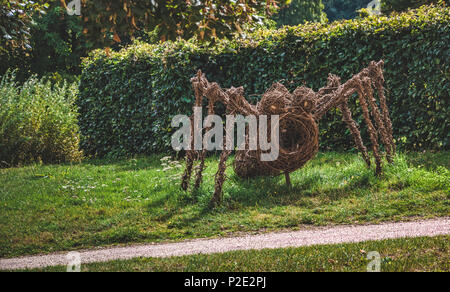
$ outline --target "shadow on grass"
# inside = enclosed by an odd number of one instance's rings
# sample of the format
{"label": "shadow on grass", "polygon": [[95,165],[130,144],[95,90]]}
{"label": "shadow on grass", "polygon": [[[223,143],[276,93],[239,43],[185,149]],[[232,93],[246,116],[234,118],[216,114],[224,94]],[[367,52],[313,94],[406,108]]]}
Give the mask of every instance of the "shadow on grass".
{"label": "shadow on grass", "polygon": [[198,197],[206,194],[207,193],[200,190],[195,193],[181,192],[176,196],[172,194],[168,194],[146,205],[148,214],[150,216],[155,220],[161,222],[170,222],[167,228],[181,228],[192,224],[202,219],[207,215],[216,212],[214,208],[208,204],[203,204],[198,202]]}
{"label": "shadow on grass", "polygon": [[[228,180],[224,190],[224,200],[219,207],[213,208],[208,203],[213,195],[206,190],[211,188],[202,188],[195,193],[183,192],[176,196],[168,194],[147,205],[149,214],[156,220],[163,222],[170,222],[168,228],[183,228],[205,219],[205,216],[217,213],[229,213],[240,212],[248,208],[259,208],[270,209],[282,206],[309,206],[307,201],[316,198],[328,204],[333,201],[337,201],[347,198],[352,195],[365,194],[373,187],[373,175],[372,170],[366,170],[341,185],[330,185],[322,187],[324,179],[321,172],[311,172],[303,177],[290,188],[286,186],[283,176],[275,177],[261,177],[250,179],[241,179],[233,174]],[[334,178],[335,182],[343,182],[349,173],[341,173]],[[297,172],[296,181],[300,178]]]}
{"label": "shadow on grass", "polygon": [[161,166],[161,162],[160,160],[164,155],[158,155],[156,156],[145,156],[134,158],[127,158],[129,159],[122,158],[112,159],[114,158],[104,159],[93,159],[82,163],[82,165],[89,166],[94,166],[98,167],[105,166],[113,166],[119,171],[135,171],[144,170],[150,168],[157,168]]}
{"label": "shadow on grass", "polygon": [[440,166],[450,169],[450,151],[434,152],[426,151],[428,152],[412,152],[405,155],[407,163],[415,167],[422,166],[429,170],[433,170]]}
{"label": "shadow on grass", "polygon": [[[270,209],[282,206],[309,206],[311,201],[317,201],[321,204],[327,204],[345,199],[351,196],[364,196],[378,188],[382,182],[389,179],[389,177],[375,177],[372,167],[369,169],[363,166],[355,168],[329,168],[321,169],[325,159],[331,166],[338,162],[342,164],[342,160],[335,157],[319,156],[317,162],[292,174],[293,188],[287,187],[283,176],[273,177],[261,177],[250,179],[242,179],[233,174],[227,179],[224,189],[224,200],[218,208],[213,208],[208,204],[212,196],[212,182],[203,185],[201,189],[193,193],[174,190],[175,186],[164,195],[147,205],[148,215],[160,222],[166,222],[174,228],[184,227],[202,220],[206,216],[217,213],[229,214],[242,211],[249,208],[261,208]],[[407,185],[400,183],[391,187],[396,189],[404,189]],[[152,165],[154,159],[147,164]]]}
{"label": "shadow on grass", "polygon": [[[283,205],[294,205],[304,198],[325,197],[331,201],[336,201],[346,197],[356,192],[360,193],[370,189],[372,185],[371,179],[372,175],[371,171],[365,171],[360,175],[356,176],[346,183],[341,186],[335,187],[320,187],[325,183],[321,173],[315,172],[302,178],[299,182],[293,182],[293,186],[289,188],[282,177],[268,178],[259,178],[251,180],[243,180],[233,176],[233,181],[240,186],[230,191],[231,198],[236,201],[245,206],[256,206],[273,207]],[[344,181],[345,174],[342,174],[334,180],[340,182]]]}

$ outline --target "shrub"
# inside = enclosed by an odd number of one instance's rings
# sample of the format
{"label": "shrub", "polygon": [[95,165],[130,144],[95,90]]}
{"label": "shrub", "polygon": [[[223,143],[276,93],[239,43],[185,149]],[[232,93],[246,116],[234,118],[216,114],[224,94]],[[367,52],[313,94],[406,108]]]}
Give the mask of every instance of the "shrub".
{"label": "shrub", "polygon": [[[165,151],[169,150],[172,131],[170,124],[171,118],[178,114],[190,114],[194,99],[189,79],[200,69],[205,72],[209,80],[219,82],[223,87],[244,86],[247,94],[262,94],[275,81],[280,81],[291,89],[304,84],[316,90],[325,85],[329,73],[337,74],[345,80],[366,67],[371,60],[385,59],[385,75],[388,100],[394,127],[394,135],[400,148],[407,149],[443,149],[449,147],[449,78],[450,66],[448,57],[450,40],[449,9],[444,6],[429,6],[388,18],[373,16],[367,18],[323,24],[318,23],[280,29],[275,31],[261,29],[245,39],[218,42],[214,47],[204,47],[192,41],[167,42],[160,45],[137,43],[108,57],[103,51],[97,51],[85,60],[81,80],[79,101],[81,130],[84,135],[82,146],[88,153],[102,156],[107,154],[124,155]],[[320,123],[320,139],[322,149],[346,149],[354,147],[352,138],[341,118],[339,110],[333,110]],[[355,97],[351,109],[357,121],[362,122],[360,109],[356,104]],[[249,96],[250,101],[256,102],[259,96]],[[369,140],[363,127],[365,142]]]}
{"label": "shrub", "polygon": [[417,8],[423,5],[434,3],[436,3],[443,0],[381,0],[382,8],[383,13],[390,13],[394,11],[400,12],[409,9]]}
{"label": "shrub", "polygon": [[321,2],[323,2],[325,6],[325,11],[329,20],[329,21],[333,21],[343,19],[352,19],[358,16],[357,10],[363,8],[367,8],[368,4],[369,4],[370,0],[325,0]]}
{"label": "shrub", "polygon": [[281,8],[279,12],[272,17],[276,22],[278,26],[289,25],[297,25],[308,21],[313,22],[324,22],[327,20],[326,15],[323,10],[324,6],[321,0],[290,0],[288,4]]}
{"label": "shrub", "polygon": [[2,167],[8,167],[33,162],[53,163],[79,161],[82,156],[79,146],[79,128],[77,124],[77,112],[75,104],[75,99],[77,92],[76,84],[69,85],[65,84],[52,86],[50,82],[46,82],[32,77],[20,86],[16,83],[14,74],[7,73],[1,78],[0,85],[0,162]]}

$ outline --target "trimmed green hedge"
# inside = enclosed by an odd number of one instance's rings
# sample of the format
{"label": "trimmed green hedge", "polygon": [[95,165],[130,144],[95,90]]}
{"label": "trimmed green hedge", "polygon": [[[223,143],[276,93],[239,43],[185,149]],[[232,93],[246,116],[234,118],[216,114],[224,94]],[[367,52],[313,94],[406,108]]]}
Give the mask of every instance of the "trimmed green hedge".
{"label": "trimmed green hedge", "polygon": [[[84,61],[79,98],[81,130],[84,136],[82,146],[87,153],[100,156],[108,155],[125,155],[169,151],[172,131],[169,123],[175,114],[190,114],[194,98],[189,79],[201,68],[210,80],[218,82],[224,87],[244,85],[247,94],[261,94],[275,81],[281,81],[291,89],[304,84],[316,90],[325,85],[328,73],[334,73],[346,80],[366,66],[372,60],[385,59],[385,74],[388,98],[397,144],[404,149],[449,149],[449,95],[450,49],[449,8],[442,6],[428,6],[389,18],[383,17],[372,17],[329,24],[312,24],[295,27],[289,27],[275,31],[258,31],[246,39],[220,42],[213,47],[204,47],[189,41],[169,42],[159,45],[136,43],[130,47],[107,57],[103,51],[97,51]],[[353,147],[352,139],[337,110],[327,114],[320,124],[320,139],[322,149],[348,149]],[[354,97],[351,108],[358,121],[362,121],[361,112]],[[259,96],[250,96],[250,100],[256,102]]]}

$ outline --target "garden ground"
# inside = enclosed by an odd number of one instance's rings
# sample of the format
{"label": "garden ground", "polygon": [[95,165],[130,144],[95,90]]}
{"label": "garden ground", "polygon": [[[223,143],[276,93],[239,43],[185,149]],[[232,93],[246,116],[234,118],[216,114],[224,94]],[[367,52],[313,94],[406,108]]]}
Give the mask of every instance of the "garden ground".
{"label": "garden ground", "polygon": [[263,232],[273,230],[298,229],[308,225],[325,225],[389,221],[405,221],[413,219],[449,216],[450,152],[401,154],[397,156],[394,165],[386,165],[382,178],[375,177],[372,169],[367,169],[362,159],[355,154],[321,153],[304,168],[291,175],[293,190],[286,189],[283,178],[260,178],[248,181],[237,178],[229,166],[227,173],[229,177],[224,190],[224,201],[220,207],[210,209],[209,202],[213,187],[213,178],[217,165],[215,157],[209,159],[203,188],[194,194],[181,191],[179,185],[183,165],[179,162],[158,156],[115,161],[105,160],[88,160],[80,164],[47,166],[38,165],[0,170],[0,257],[5,258],[33,254],[82,249],[100,246],[147,242],[178,241],[191,238],[225,236],[242,233]]}
{"label": "garden ground", "polygon": [[[310,228],[297,231],[268,233],[227,238],[190,240],[174,243],[134,245],[127,246],[79,251],[77,255],[83,265],[91,263],[119,260],[126,260],[143,257],[163,258],[186,255],[222,253],[231,251],[272,249],[281,248],[291,248],[315,245],[351,243],[379,240],[403,238],[427,237],[450,235],[450,218],[441,218],[431,220],[367,225],[323,227]],[[55,254],[23,257],[10,259],[0,259],[0,270],[7,270],[41,268],[52,266],[67,265],[74,255],[63,253],[53,253]]]}
{"label": "garden ground", "polygon": [[[81,271],[86,272],[124,271],[159,272],[237,272],[294,272],[317,271],[343,271],[362,272],[367,271],[368,265],[372,259],[368,259],[368,253],[375,251],[380,254],[380,268],[381,272],[396,271],[414,272],[423,271],[450,271],[449,235],[442,236],[395,239],[346,244],[330,245],[321,245],[297,248],[238,251],[209,255],[196,255],[166,258],[138,258],[130,260],[119,260],[102,263],[92,263],[81,266]],[[62,272],[67,271],[67,266],[58,266],[32,270],[37,271]]]}

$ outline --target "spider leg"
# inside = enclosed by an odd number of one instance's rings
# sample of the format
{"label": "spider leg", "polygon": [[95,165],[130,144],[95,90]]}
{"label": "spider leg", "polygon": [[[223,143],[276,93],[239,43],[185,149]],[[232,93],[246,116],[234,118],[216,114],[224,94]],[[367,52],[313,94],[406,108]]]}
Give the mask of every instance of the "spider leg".
{"label": "spider leg", "polygon": [[231,153],[231,151],[227,150],[223,150],[220,156],[220,162],[219,160],[218,170],[215,176],[215,189],[212,200],[212,204],[216,204],[220,203],[222,199],[222,195],[223,185],[226,179],[225,173],[227,165],[226,164],[227,160]]}
{"label": "spider leg", "polygon": [[183,190],[187,191],[189,187],[192,172],[194,164],[194,162],[196,159],[198,155],[197,151],[194,150],[194,140],[193,142],[194,132],[193,128],[194,126],[194,117],[192,116],[190,117],[191,127],[191,147],[190,149],[186,151],[186,167],[184,173],[182,177],[182,182],[181,186]]}
{"label": "spider leg", "polygon": [[196,178],[194,188],[194,190],[200,189],[199,188],[202,182],[202,173],[205,167],[205,162],[204,162],[206,155],[206,151],[207,150],[203,149],[200,155],[200,159],[199,157],[200,162],[196,169],[197,170],[196,174]]}
{"label": "spider leg", "polygon": [[235,134],[225,129],[225,136],[223,140],[223,149],[220,156],[220,162],[219,160],[218,170],[215,175],[215,189],[211,203],[216,204],[220,203],[222,199],[222,195],[223,185],[226,179],[226,171],[227,165],[226,163],[232,151],[228,150],[227,143],[232,140],[231,135]]}
{"label": "spider leg", "polygon": [[366,92],[370,107],[372,111],[372,115],[375,121],[377,128],[377,132],[381,135],[380,139],[382,143],[385,147],[386,153],[386,157],[389,163],[393,163],[393,155],[391,147],[391,140],[390,142],[388,131],[375,100],[374,96],[374,92],[372,88],[372,80],[367,77],[362,80]]}
{"label": "spider leg", "polygon": [[[340,77],[330,74],[328,78],[328,82],[327,86],[318,91],[319,97],[318,104],[319,108],[327,108],[331,107],[327,103],[331,103],[338,100],[337,108],[341,110],[342,114],[342,119],[351,133],[353,137],[355,144],[357,148],[361,153],[368,167],[371,165],[370,157],[368,153],[367,149],[364,145],[359,128],[358,124],[353,120],[351,112],[348,106],[348,101],[349,97],[355,93],[355,90],[351,88],[346,91],[344,89],[335,91],[332,89],[341,88]],[[325,112],[323,109],[319,112],[319,116]],[[335,93],[330,99],[330,91]]]}
{"label": "spider leg", "polygon": [[196,154],[194,150],[188,150],[186,154],[186,166],[185,171],[182,177],[182,185],[181,183],[182,189],[186,191],[188,189],[194,163]]}
{"label": "spider leg", "polygon": [[366,124],[368,128],[369,135],[372,145],[373,154],[375,158],[376,166],[376,175],[380,175],[382,171],[382,161],[379,152],[378,135],[370,117],[368,106],[367,98],[365,93],[363,81],[358,78],[355,83],[358,94],[361,107],[363,112],[363,116]]}
{"label": "spider leg", "polygon": [[380,106],[382,110],[382,114],[383,120],[387,130],[388,136],[388,141],[389,143],[387,147],[390,147],[392,156],[394,156],[396,151],[396,146],[394,142],[393,135],[393,131],[392,124],[389,113],[386,103],[386,99],[384,93],[384,88],[381,82],[380,81],[376,81],[375,83],[380,101]]}
{"label": "spider leg", "polygon": [[[390,119],[383,87],[384,80],[382,67],[384,63],[380,62],[371,62],[368,68],[364,69],[349,80],[345,84],[341,85],[338,77],[334,75],[329,74],[327,86],[319,90],[316,104],[317,108],[314,112],[314,118],[318,121],[327,112],[331,109],[336,107],[340,109],[343,116],[342,118],[351,132],[357,148],[362,154],[368,166],[371,164],[370,157],[366,148],[363,143],[358,125],[353,119],[348,106],[348,98],[356,92],[363,112],[364,121],[367,126],[372,147],[373,154],[375,158],[377,175],[381,174],[382,170],[382,164],[379,141],[384,146],[386,153],[386,157],[389,163],[393,163],[393,157],[395,154],[395,146],[393,136],[392,124]],[[379,99],[379,108],[374,94],[376,88]],[[375,120],[372,122],[371,116]]]}
{"label": "spider leg", "polygon": [[[192,79],[192,81],[196,97],[196,106],[202,106],[202,97],[205,96],[208,100],[208,115],[214,115],[214,103],[221,100],[227,107],[227,113],[234,112],[233,109],[237,107],[239,103],[243,101],[236,97],[242,96],[243,88],[233,88],[225,92],[224,92],[217,83],[209,83],[200,70],[196,77]],[[217,173],[215,175],[215,191],[211,202],[214,204],[221,202],[223,186],[226,178],[225,172],[227,167],[226,162],[231,153],[231,151],[226,148],[227,141],[231,141],[230,135],[234,134],[226,132],[226,137],[224,137],[223,148],[220,157],[219,165]],[[207,149],[206,145],[204,145],[202,152],[198,153],[198,159],[200,162],[196,170],[196,179],[194,189],[198,189],[200,187],[202,180],[202,173],[205,167],[205,160]],[[194,159],[196,159],[188,152],[186,172],[187,175],[183,176],[183,186],[186,184],[185,181],[189,181]],[[250,104],[244,104],[244,107],[248,108],[249,111],[252,110]]]}
{"label": "spider leg", "polygon": [[359,132],[358,124],[352,119],[352,115],[347,103],[348,102],[347,98],[344,103],[340,104],[338,108],[341,110],[343,117],[342,116],[343,121],[347,124],[347,126],[351,133],[354,139],[355,144],[358,149],[362,154],[363,158],[369,168],[371,164],[369,155],[366,147],[364,146],[360,131]]}
{"label": "spider leg", "polygon": [[[186,157],[186,168],[184,173],[182,177],[182,183],[181,185],[183,190],[188,190],[189,186],[195,159],[196,161],[199,157],[199,153],[194,147],[194,134],[195,132],[194,127],[197,127],[194,124],[194,114],[190,117],[191,123],[191,146],[189,150],[187,150]],[[203,97],[205,89],[207,82],[201,70],[199,70],[196,76],[193,78],[191,80],[195,95],[195,104],[193,108],[193,112],[195,112],[195,107],[202,107]],[[200,165],[203,169],[204,163],[204,158],[202,152],[200,156],[201,161]],[[200,186],[201,179],[200,177],[200,182],[195,184],[196,189]],[[198,180],[198,171],[197,173],[197,182]]]}
{"label": "spider leg", "polygon": [[[200,186],[202,182],[202,173],[205,167],[205,159],[207,151],[207,147],[204,143],[203,148],[203,149],[199,157],[200,163],[197,168],[196,179],[194,189],[197,190]],[[208,107],[208,115],[213,115],[214,113],[214,99],[210,97]],[[210,129],[210,127],[206,129],[207,133]]]}
{"label": "spider leg", "polygon": [[292,188],[292,184],[290,178],[290,173],[288,172],[283,173],[285,174],[285,179],[287,187],[290,189]]}
{"label": "spider leg", "polygon": [[[256,108],[246,101],[243,95],[243,87],[235,88],[233,87],[224,92],[217,83],[212,83],[207,91],[209,95],[216,100],[219,100],[225,104],[227,115],[233,115],[237,113],[241,113],[246,115],[258,113],[257,112]],[[223,149],[221,153],[217,172],[215,175],[215,189],[211,203],[214,204],[219,204],[222,198],[223,185],[226,179],[226,171],[227,165],[226,163],[232,151],[228,149],[233,147],[227,147],[228,143],[233,140],[231,136],[235,133],[225,128],[225,135],[223,145]]]}
{"label": "spider leg", "polygon": [[377,63],[373,62],[370,63],[370,73],[373,84],[377,91],[380,105],[382,113],[382,119],[386,129],[387,135],[385,148],[390,148],[390,152],[387,151],[387,158],[390,163],[392,162],[392,158],[395,154],[396,148],[393,138],[393,130],[388,108],[386,103],[385,90],[383,85],[384,81],[383,72],[383,67],[384,63],[385,62],[381,61]]}

